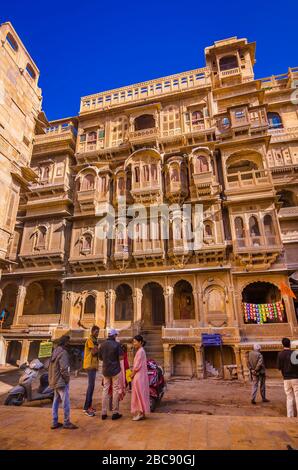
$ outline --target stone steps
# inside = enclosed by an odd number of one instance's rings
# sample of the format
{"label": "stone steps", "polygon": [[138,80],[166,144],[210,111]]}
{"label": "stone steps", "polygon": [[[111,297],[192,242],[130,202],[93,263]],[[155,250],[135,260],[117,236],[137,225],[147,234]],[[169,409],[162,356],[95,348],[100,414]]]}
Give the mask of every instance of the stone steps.
{"label": "stone steps", "polygon": [[146,342],[145,349],[148,359],[153,359],[159,364],[163,367],[163,347],[161,335],[161,327],[153,327],[151,326],[143,329],[141,333],[144,338]]}

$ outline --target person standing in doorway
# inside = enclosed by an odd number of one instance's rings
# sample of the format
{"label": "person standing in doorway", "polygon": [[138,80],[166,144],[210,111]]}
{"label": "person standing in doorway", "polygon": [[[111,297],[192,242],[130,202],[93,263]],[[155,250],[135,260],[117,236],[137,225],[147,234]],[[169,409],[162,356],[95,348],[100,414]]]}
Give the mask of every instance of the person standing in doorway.
{"label": "person standing in doorway", "polygon": [[138,421],[144,419],[146,415],[150,414],[150,405],[149,384],[146,353],[144,349],[145,341],[141,335],[138,335],[133,338],[133,345],[136,352],[134,359],[133,370],[131,375],[132,381],[132,388],[131,411],[133,416],[132,421]]}
{"label": "person standing in doorway", "polygon": [[296,403],[296,415],[298,418],[298,351],[291,350],[291,343],[289,338],[282,338],[283,351],[279,352],[277,360],[277,367],[281,372],[283,376],[284,382],[284,389],[286,394],[287,404],[287,417],[295,417],[295,401]]}
{"label": "person standing in doorway", "polygon": [[120,343],[115,340],[119,333],[114,329],[110,329],[108,333],[108,338],[101,345],[99,351],[99,358],[103,363],[102,371],[103,373],[103,384],[102,407],[102,419],[104,420],[108,417],[109,397],[109,392],[110,384],[112,387],[112,420],[117,420],[123,416],[119,413],[120,385],[120,381],[121,367],[120,362],[123,358],[123,351]]}
{"label": "person standing in doorway", "polygon": [[[65,335],[58,339],[50,360],[48,372],[49,376],[49,385],[54,391],[54,397],[52,409],[52,415],[53,421],[51,429],[56,429],[62,427],[65,429],[77,429],[77,426],[70,422],[70,402],[69,393],[70,371],[70,362],[67,350],[70,340],[70,336]],[[64,424],[58,422],[58,418],[59,404],[62,403],[64,414]]]}
{"label": "person standing in doorway", "polygon": [[260,391],[263,402],[270,402],[266,397],[266,374],[264,360],[263,356],[260,351],[262,347],[258,344],[254,344],[254,350],[249,352],[248,361],[248,367],[250,371],[252,383],[252,396],[251,403],[255,405],[256,403],[256,397],[258,389],[260,383]]}
{"label": "person standing in doorway", "polygon": [[99,361],[98,356],[98,338],[100,329],[98,326],[94,325],[91,330],[91,335],[86,341],[85,345],[84,354],[83,368],[87,370],[88,378],[88,385],[87,389],[85,402],[84,407],[84,412],[87,416],[91,417],[95,417],[95,410],[92,406],[92,402],[95,385],[96,375],[98,368]]}

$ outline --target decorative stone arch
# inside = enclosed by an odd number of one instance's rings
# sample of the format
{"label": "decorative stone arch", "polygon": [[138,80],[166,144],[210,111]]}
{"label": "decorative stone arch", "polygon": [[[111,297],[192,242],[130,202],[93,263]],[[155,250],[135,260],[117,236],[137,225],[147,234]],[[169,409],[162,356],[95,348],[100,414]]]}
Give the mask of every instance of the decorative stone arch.
{"label": "decorative stone arch", "polygon": [[142,317],[144,325],[160,325],[160,326],[165,324],[165,290],[161,283],[157,281],[149,281],[142,283],[142,291]]}
{"label": "decorative stone arch", "polygon": [[194,292],[192,283],[187,280],[183,278],[176,282],[173,286],[174,293],[173,298],[173,308],[174,320],[195,320],[195,307]]}
{"label": "decorative stone arch", "polygon": [[192,378],[197,376],[197,367],[196,348],[195,344],[185,343],[179,343],[171,345],[170,349],[171,357],[171,376],[183,376]]}
{"label": "decorative stone arch", "polygon": [[[94,317],[96,316],[97,296],[97,291],[93,290],[92,290],[84,293],[82,304],[82,317],[84,317],[84,315],[94,315]],[[93,304],[89,303],[88,299],[90,298],[94,299],[94,307],[93,309]],[[90,310],[92,306],[93,312],[89,311],[86,311],[86,309]]]}
{"label": "decorative stone arch", "polygon": [[255,168],[260,170],[264,169],[264,165],[265,159],[262,153],[256,149],[246,148],[248,149],[243,149],[239,151],[234,152],[225,157],[225,163],[224,167],[226,168],[226,173],[228,174],[229,167],[237,163],[247,161],[252,163]]}
{"label": "decorative stone arch", "polygon": [[[95,235],[93,230],[88,229],[83,231],[79,238],[80,248],[80,253],[83,254],[90,254],[93,252],[94,244],[94,237]],[[86,242],[87,238],[90,239],[90,245]]]}
{"label": "decorative stone arch", "polygon": [[125,170],[131,163],[140,161],[143,158],[151,158],[159,161],[163,160],[161,155],[156,149],[152,148],[142,148],[144,149],[139,149],[135,151],[129,156],[125,162],[124,166]]}
{"label": "decorative stone arch", "polygon": [[18,288],[19,286],[17,282],[8,281],[3,284],[3,286],[0,290],[0,314],[4,308],[7,312],[3,326],[4,328],[8,327],[12,325],[15,313],[18,293]]}
{"label": "decorative stone arch", "polygon": [[33,250],[38,250],[47,249],[48,244],[49,242],[49,238],[50,224],[46,223],[41,223],[43,224],[38,224],[35,228],[33,232],[30,236],[30,239],[33,239]]}
{"label": "decorative stone arch", "polygon": [[79,171],[75,178],[75,181],[78,186],[78,190],[81,191],[81,190],[85,190],[83,185],[84,181],[85,178],[90,175],[94,178],[93,183],[93,188],[89,188],[92,189],[96,189],[97,185],[97,180],[99,172],[98,168],[94,167],[90,165],[91,166],[86,167]]}
{"label": "decorative stone arch", "polygon": [[30,280],[26,282],[26,295],[24,305],[23,315],[46,314],[60,314],[62,306],[62,286],[60,280],[53,278],[48,278],[46,279],[42,279]]}
{"label": "decorative stone arch", "polygon": [[[213,171],[213,152],[207,147],[198,147],[194,148],[189,156],[193,172],[196,173],[202,173],[209,172]],[[203,160],[201,165],[197,164],[203,159],[204,159],[205,163],[203,166]]]}
{"label": "decorative stone arch", "polygon": [[142,111],[133,116],[134,128],[135,131],[154,128],[156,127],[156,117],[155,112],[149,111],[146,112]]}
{"label": "decorative stone arch", "polygon": [[134,310],[133,289],[130,283],[126,282],[121,282],[123,283],[119,283],[115,289],[115,321],[133,321]]}

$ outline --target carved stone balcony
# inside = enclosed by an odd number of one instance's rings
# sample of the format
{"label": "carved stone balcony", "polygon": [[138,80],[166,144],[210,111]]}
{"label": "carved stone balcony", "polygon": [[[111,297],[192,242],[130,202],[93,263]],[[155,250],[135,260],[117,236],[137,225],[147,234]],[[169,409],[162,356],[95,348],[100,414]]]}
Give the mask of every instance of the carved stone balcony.
{"label": "carved stone balcony", "polygon": [[169,257],[176,265],[181,266],[187,263],[187,262],[190,258],[192,256],[193,252],[188,245],[187,240],[179,239],[175,240],[169,240],[168,247],[168,255]]}
{"label": "carved stone balcony", "polygon": [[217,193],[219,189],[219,184],[218,184],[214,175],[212,171],[207,171],[209,172],[198,173],[194,173],[193,176],[195,186],[198,199],[202,197],[213,195]]}
{"label": "carved stone balcony", "polygon": [[214,264],[218,265],[223,264],[226,260],[226,251],[227,247],[224,242],[216,241],[214,238],[207,243],[203,242],[202,244],[194,245],[195,262],[199,264],[206,265],[210,264],[214,265]]}
{"label": "carved stone balcony", "polygon": [[25,252],[20,252],[19,256],[19,260],[20,260],[23,267],[26,268],[43,267],[47,268],[52,267],[62,267],[64,262],[65,257],[65,253],[63,249],[57,250],[51,250],[46,248],[44,249],[35,250],[29,253]]}
{"label": "carved stone balcony", "polygon": [[129,141],[133,144],[151,143],[155,144],[159,136],[159,130],[157,127],[153,127],[153,128],[138,130],[129,133]]}
{"label": "carved stone balcony", "polygon": [[241,69],[238,67],[236,67],[231,69],[225,70],[221,70],[219,73],[220,78],[223,79],[228,77],[241,75]]}
{"label": "carved stone balcony", "polygon": [[169,201],[173,203],[179,203],[181,202],[187,197],[188,193],[188,188],[186,184],[180,180],[178,181],[169,181],[169,182],[166,186],[166,196]]}
{"label": "carved stone balcony", "polygon": [[148,266],[146,267],[162,265],[164,263],[165,257],[164,245],[163,240],[143,240],[139,241],[133,241],[133,250],[132,255],[135,261],[137,266],[141,267]]}
{"label": "carved stone balcony", "polygon": [[151,181],[142,181],[139,183],[134,182],[131,190],[131,194],[133,198],[136,203],[151,203],[160,201],[161,197],[161,185],[158,180],[157,182]]}
{"label": "carved stone balcony", "polygon": [[278,215],[279,219],[294,219],[298,218],[298,206],[295,206],[291,207],[283,207],[279,210]]}
{"label": "carved stone balcony", "polygon": [[69,260],[70,267],[72,272],[79,273],[95,272],[99,269],[106,268],[108,262],[107,245],[102,252],[95,254],[91,254],[83,255],[79,257],[70,257]]}
{"label": "carved stone balcony", "polygon": [[68,152],[74,155],[76,140],[76,130],[75,126],[71,123],[58,123],[53,125],[46,130],[45,134],[40,134],[35,136],[33,151],[33,156],[43,155],[50,154],[55,150],[55,153],[64,152]]}
{"label": "carved stone balcony", "polygon": [[279,238],[273,235],[265,237],[263,236],[253,236],[246,238],[239,238],[233,241],[233,249],[237,259],[250,270],[261,267],[267,269],[272,265],[281,254],[283,250],[283,246]]}
{"label": "carved stone balcony", "polygon": [[113,257],[114,263],[119,270],[125,269],[128,265],[131,257],[130,253],[130,249],[128,244],[127,242],[121,243],[117,243],[117,241],[116,241],[114,249]]}
{"label": "carved stone balcony", "polygon": [[281,142],[286,141],[297,140],[298,136],[298,127],[296,126],[297,127],[287,128],[272,128],[268,130],[269,134],[271,135],[271,139],[270,142],[273,143]]}
{"label": "carved stone balcony", "polygon": [[99,211],[105,213],[107,209],[106,207],[109,201],[109,193],[102,193],[97,189],[91,189],[87,190],[81,190],[77,192],[77,199],[81,212],[88,212],[93,211],[91,212]]}
{"label": "carved stone balcony", "polygon": [[227,181],[226,189],[225,191],[227,195],[235,193],[244,193],[249,190],[258,191],[263,190],[261,191],[272,189],[272,181],[270,171],[263,169],[259,170],[253,170],[228,174],[226,177]]}
{"label": "carved stone balcony", "polygon": [[31,330],[46,330],[52,327],[56,327],[59,324],[60,316],[59,314],[38,314],[34,315],[23,315],[19,317],[17,326],[27,327]]}

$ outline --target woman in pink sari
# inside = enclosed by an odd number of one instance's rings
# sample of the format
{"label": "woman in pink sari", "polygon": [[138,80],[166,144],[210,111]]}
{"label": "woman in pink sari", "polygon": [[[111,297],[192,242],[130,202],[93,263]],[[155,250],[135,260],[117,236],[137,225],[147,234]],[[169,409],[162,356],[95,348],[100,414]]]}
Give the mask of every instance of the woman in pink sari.
{"label": "woman in pink sari", "polygon": [[133,340],[133,345],[136,351],[134,360],[133,369],[131,376],[132,380],[132,390],[131,411],[133,415],[133,421],[138,421],[145,418],[145,415],[150,413],[149,383],[147,368],[147,360],[145,351],[143,347],[145,343],[141,335],[136,335]]}

